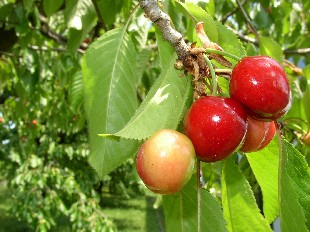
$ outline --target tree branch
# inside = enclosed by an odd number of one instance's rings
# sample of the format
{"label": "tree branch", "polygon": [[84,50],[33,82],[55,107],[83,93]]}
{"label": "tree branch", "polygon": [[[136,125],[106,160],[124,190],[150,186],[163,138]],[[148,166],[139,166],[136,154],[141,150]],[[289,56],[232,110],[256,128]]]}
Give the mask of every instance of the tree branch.
{"label": "tree branch", "polygon": [[[42,33],[41,34],[53,40],[59,44],[65,46],[67,45],[68,39],[65,37],[61,35],[60,35],[54,31],[49,27],[47,19],[44,16],[40,15],[41,26],[38,30]],[[88,47],[89,46],[85,43],[82,43],[79,48],[78,51],[78,52],[83,54]],[[32,28],[32,29],[37,30],[36,28]]]}
{"label": "tree branch", "polygon": [[181,34],[171,27],[170,21],[170,17],[162,11],[160,10],[156,0],[141,0],[140,3],[140,7],[144,10],[145,14],[146,18],[147,17],[160,28],[163,38],[171,44],[174,48],[180,60],[186,57],[189,52],[189,49],[187,45],[183,39]]}
{"label": "tree branch", "polygon": [[301,55],[305,55],[310,54],[310,48],[300,48],[298,49],[292,50],[288,49],[283,51],[285,55],[286,54],[292,54]]}
{"label": "tree branch", "polygon": [[247,13],[243,7],[242,2],[241,4],[240,0],[236,0],[237,3],[241,11],[244,16],[244,18],[245,18],[248,25],[249,25],[250,29],[255,35],[257,37],[258,37],[258,33],[257,33],[256,29],[252,23],[251,19],[250,18]]}
{"label": "tree branch", "polygon": [[[224,15],[220,21],[224,24],[230,16],[231,16],[237,12],[237,11],[241,8],[238,7],[234,8],[232,11],[228,12],[225,16]],[[241,4],[243,6],[247,1],[248,0],[244,0]]]}

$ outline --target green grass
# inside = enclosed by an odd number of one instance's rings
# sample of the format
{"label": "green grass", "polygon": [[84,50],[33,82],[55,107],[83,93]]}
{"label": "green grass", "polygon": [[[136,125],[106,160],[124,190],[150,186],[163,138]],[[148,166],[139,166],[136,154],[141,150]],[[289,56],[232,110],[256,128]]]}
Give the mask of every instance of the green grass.
{"label": "green grass", "polygon": [[13,203],[12,198],[12,192],[7,188],[6,183],[5,181],[1,180],[0,181],[0,232],[24,232],[31,231],[30,229],[24,221],[21,221],[17,218],[9,213],[10,208]]}
{"label": "green grass", "polygon": [[[147,197],[139,196],[129,199],[119,196],[113,196],[110,194],[105,194],[103,199],[102,206],[103,211],[107,216],[113,220],[117,227],[119,232],[164,232],[164,222],[162,209],[154,209],[153,205],[155,201],[155,197]],[[9,209],[12,205],[14,203],[12,197],[12,191],[8,189],[4,181],[0,181],[0,232],[27,232],[31,230],[25,221],[21,221],[17,218],[9,213]],[[51,231],[70,231],[68,224],[68,220],[64,218],[63,220],[57,220],[58,226]]]}
{"label": "green grass", "polygon": [[125,199],[121,197],[104,196],[105,202],[103,202],[104,207],[103,208],[104,213],[114,221],[117,227],[120,232],[158,232],[164,232],[164,221],[163,216],[162,209],[154,209],[153,205],[156,199],[152,197],[137,197],[133,199]]}

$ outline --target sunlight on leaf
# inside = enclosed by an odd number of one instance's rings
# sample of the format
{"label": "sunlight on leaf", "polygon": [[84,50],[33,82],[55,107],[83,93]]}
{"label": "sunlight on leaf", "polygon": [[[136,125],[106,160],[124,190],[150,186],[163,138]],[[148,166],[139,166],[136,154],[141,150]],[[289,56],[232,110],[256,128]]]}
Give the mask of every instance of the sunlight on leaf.
{"label": "sunlight on leaf", "polygon": [[232,159],[228,158],[224,162],[222,178],[222,201],[224,216],[228,224],[228,228],[230,232],[249,231],[262,231],[260,232],[272,231],[268,223],[261,213],[257,205],[252,191],[250,186],[248,182],[237,166]]}

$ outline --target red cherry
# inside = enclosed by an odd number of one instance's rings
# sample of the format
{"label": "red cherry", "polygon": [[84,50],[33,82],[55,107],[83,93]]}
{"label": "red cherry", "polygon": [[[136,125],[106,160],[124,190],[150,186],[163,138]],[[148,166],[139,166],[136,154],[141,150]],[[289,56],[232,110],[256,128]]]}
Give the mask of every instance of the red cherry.
{"label": "red cherry", "polygon": [[267,146],[271,141],[273,138],[276,132],[276,126],[275,122],[271,122],[270,126],[269,124],[269,129],[268,129],[264,138],[261,144],[258,148],[257,150],[260,150]]}
{"label": "red cherry", "polygon": [[2,117],[0,117],[0,123],[4,123],[4,118]]}
{"label": "red cherry", "polygon": [[38,125],[36,124],[38,123],[36,119],[34,119],[33,121],[32,119],[32,124],[34,125]]}
{"label": "red cherry", "polygon": [[269,143],[273,138],[275,134],[276,128],[274,122],[269,122],[259,121],[249,116],[248,117],[248,125],[246,134],[244,142],[241,148],[240,147],[240,151],[247,152],[252,152],[257,151],[262,149],[269,144]]}
{"label": "red cherry", "polygon": [[163,194],[171,194],[180,191],[184,185],[188,182],[192,175],[194,169],[196,157],[194,147],[190,139],[183,134],[173,130],[167,129],[163,129],[154,134],[141,145],[136,160],[136,166],[138,174],[146,186],[153,192]]}
{"label": "red cherry", "polygon": [[291,103],[291,97],[289,83],[284,70],[281,65],[271,58],[266,56],[253,56],[244,58],[234,67],[230,81],[230,93],[231,97],[237,100],[253,111],[255,117],[267,120],[274,120],[284,115],[289,110]]}
{"label": "red cherry", "polygon": [[240,145],[242,143],[247,127],[247,115],[243,107],[238,102],[233,99],[213,96],[207,96],[200,99],[193,103],[184,120],[184,133],[190,138],[194,145],[196,154],[202,161],[209,162],[213,162],[221,160],[232,154]]}

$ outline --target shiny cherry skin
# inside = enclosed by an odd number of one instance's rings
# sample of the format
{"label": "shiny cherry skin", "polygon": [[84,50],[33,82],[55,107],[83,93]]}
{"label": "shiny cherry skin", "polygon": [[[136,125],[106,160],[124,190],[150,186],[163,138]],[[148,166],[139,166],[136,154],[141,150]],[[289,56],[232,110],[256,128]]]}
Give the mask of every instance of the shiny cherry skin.
{"label": "shiny cherry skin", "polygon": [[242,59],[234,68],[231,76],[229,89],[231,97],[235,99],[247,107],[254,112],[253,116],[259,119],[268,120],[275,120],[284,115],[289,110],[291,103],[291,96],[289,83],[285,72],[282,66],[278,62],[271,58],[266,56],[250,56]]}
{"label": "shiny cherry skin", "polygon": [[170,129],[164,129],[158,131],[154,134],[141,145],[136,160],[136,168],[140,177],[146,186],[153,192],[163,194],[172,194],[181,190],[184,185],[188,182],[192,175],[194,169],[196,156],[193,144],[188,137],[181,133]]}
{"label": "shiny cherry skin", "polygon": [[247,153],[261,150],[262,149],[270,143],[274,136],[276,131],[275,123],[273,121],[271,122],[259,121],[255,119],[250,116],[248,116],[248,125],[246,134],[243,145],[240,149],[240,151],[247,152]]}
{"label": "shiny cherry skin", "polygon": [[202,161],[209,162],[213,162],[221,160],[232,154],[241,144],[245,135],[247,127],[247,115],[243,107],[238,102],[233,99],[216,96],[208,96],[199,99],[192,104],[184,119],[184,131],[193,143],[195,148],[196,154]]}

